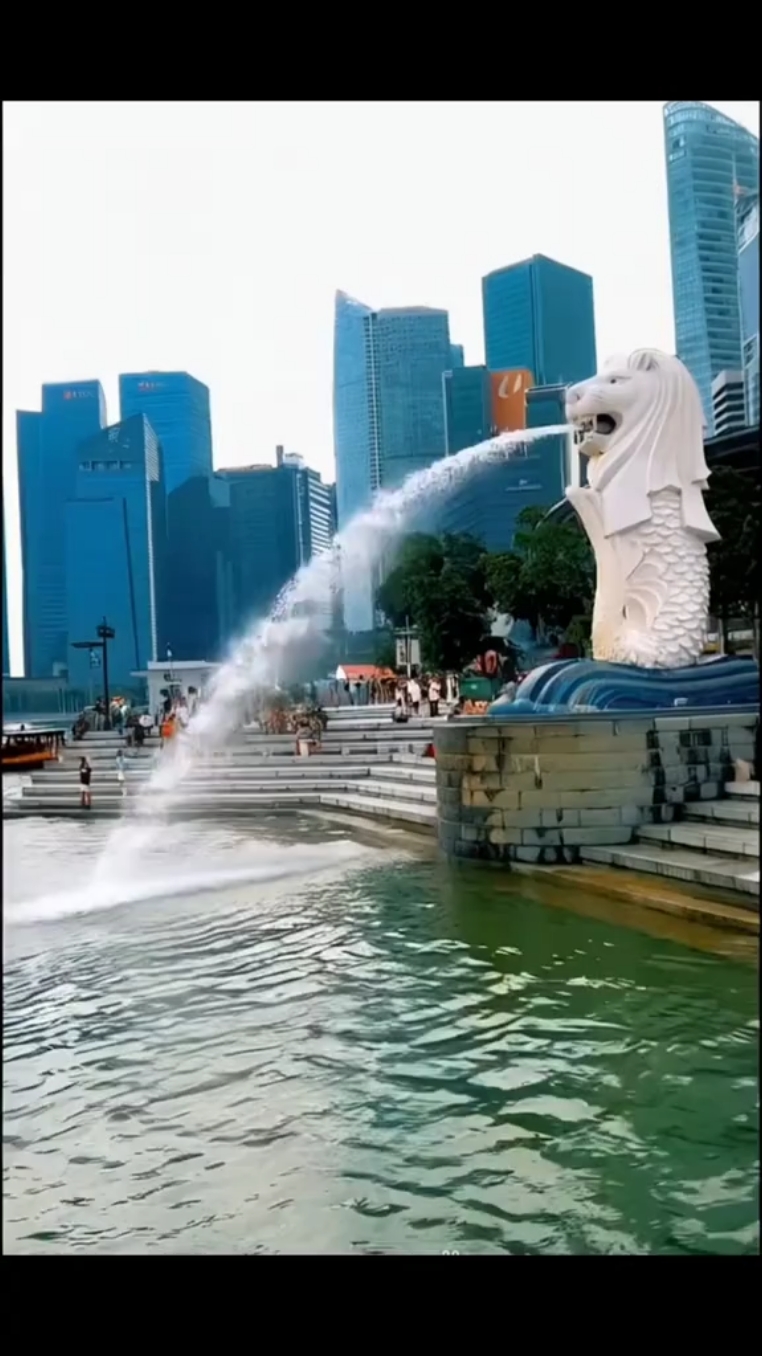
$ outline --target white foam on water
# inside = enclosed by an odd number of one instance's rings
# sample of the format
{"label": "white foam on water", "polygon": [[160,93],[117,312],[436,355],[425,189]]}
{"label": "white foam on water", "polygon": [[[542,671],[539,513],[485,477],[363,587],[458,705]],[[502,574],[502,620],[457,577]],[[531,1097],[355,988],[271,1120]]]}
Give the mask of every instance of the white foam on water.
{"label": "white foam on water", "polygon": [[136,861],[148,848],[179,801],[186,776],[198,761],[222,748],[241,726],[244,707],[257,689],[287,684],[290,667],[321,651],[331,620],[331,603],[341,574],[366,576],[395,545],[406,530],[412,513],[423,501],[428,506],[446,496],[485,465],[506,459],[530,442],[568,433],[566,424],[505,433],[412,474],[399,489],[378,492],[368,509],[357,514],[335,539],[331,547],[304,564],[282,592],[268,617],[255,623],[237,644],[211,680],[205,699],[186,729],[177,735],[107,841],[93,876],[93,890],[108,889],[112,879],[131,875]]}
{"label": "white foam on water", "polygon": [[213,891],[218,892],[246,885],[264,884],[301,877],[313,878],[317,873],[345,868],[360,857],[355,845],[348,842],[333,842],[324,848],[313,844],[309,850],[274,849],[272,844],[264,845],[260,861],[243,867],[177,871],[170,863],[165,874],[157,870],[158,862],[146,863],[146,875],[137,874],[130,879],[100,873],[78,888],[18,901],[4,907],[4,923],[17,925],[56,921],[69,917],[112,909],[125,905],[191,896]]}

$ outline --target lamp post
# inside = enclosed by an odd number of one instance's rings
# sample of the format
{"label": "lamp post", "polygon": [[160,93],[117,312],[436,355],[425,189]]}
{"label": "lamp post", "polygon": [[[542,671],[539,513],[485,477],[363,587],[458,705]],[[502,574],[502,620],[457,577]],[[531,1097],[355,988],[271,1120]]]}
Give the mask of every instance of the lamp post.
{"label": "lamp post", "polygon": [[109,625],[105,616],[96,629],[97,639],[72,642],[72,648],[83,649],[88,649],[91,653],[100,650],[102,654],[104,701],[105,710],[104,717],[104,729],[111,730],[108,664],[108,641],[115,638],[115,629]]}

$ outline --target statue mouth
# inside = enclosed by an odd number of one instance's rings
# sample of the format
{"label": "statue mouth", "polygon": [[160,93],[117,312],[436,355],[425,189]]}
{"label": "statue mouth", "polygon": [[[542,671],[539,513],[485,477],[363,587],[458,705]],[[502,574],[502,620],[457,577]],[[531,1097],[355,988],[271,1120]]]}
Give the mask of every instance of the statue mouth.
{"label": "statue mouth", "polygon": [[620,421],[617,416],[607,413],[601,413],[593,416],[581,416],[574,417],[570,420],[574,429],[574,440],[579,450],[587,455],[601,455],[605,450],[607,441],[619,426]]}

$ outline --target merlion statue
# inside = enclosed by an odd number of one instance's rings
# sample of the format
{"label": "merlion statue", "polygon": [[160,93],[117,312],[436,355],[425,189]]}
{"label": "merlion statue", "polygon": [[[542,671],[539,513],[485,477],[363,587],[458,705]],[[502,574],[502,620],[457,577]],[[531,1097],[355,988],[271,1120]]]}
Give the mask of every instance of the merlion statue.
{"label": "merlion statue", "polygon": [[708,618],[709,578],[706,544],[719,539],[702,500],[710,474],[704,456],[702,407],[697,387],[681,360],[654,350],[638,350],[628,357],[609,361],[597,375],[568,389],[566,403],[567,417],[581,436],[579,450],[589,458],[588,488],[568,488],[565,493],[580,519],[595,552],[597,580],[592,625],[593,658],[648,669],[677,669],[697,663],[705,644]]}

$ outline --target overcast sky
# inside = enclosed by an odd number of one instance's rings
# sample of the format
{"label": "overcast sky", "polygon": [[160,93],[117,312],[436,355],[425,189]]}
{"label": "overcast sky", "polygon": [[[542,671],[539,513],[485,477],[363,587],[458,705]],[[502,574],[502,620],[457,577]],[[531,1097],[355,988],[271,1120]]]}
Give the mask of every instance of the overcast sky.
{"label": "overcast sky", "polygon": [[[540,251],[594,276],[599,359],[641,345],[674,347],[661,110],[656,102],[627,103],[4,103],[4,479],[12,669],[21,672],[20,574],[14,410],[39,408],[41,383],[100,378],[106,391],[110,423],[118,420],[117,373],[147,369],[187,370],[211,388],[215,466],[274,460],[275,443],[283,443],[332,480],[332,325],[334,292],[338,287],[375,306],[426,304],[449,309],[452,341],[464,343],[467,363],[483,362],[480,280],[484,273]],[[759,103],[708,101],[757,132]]]}

